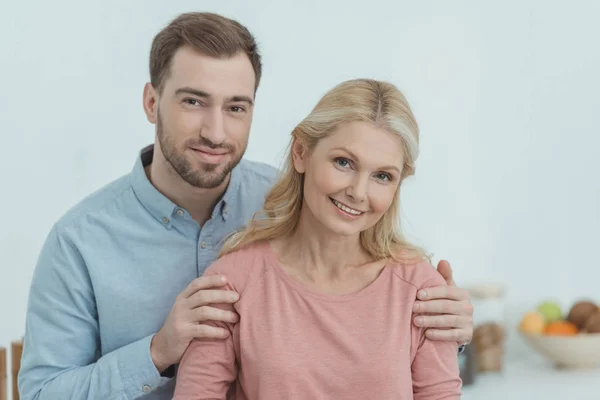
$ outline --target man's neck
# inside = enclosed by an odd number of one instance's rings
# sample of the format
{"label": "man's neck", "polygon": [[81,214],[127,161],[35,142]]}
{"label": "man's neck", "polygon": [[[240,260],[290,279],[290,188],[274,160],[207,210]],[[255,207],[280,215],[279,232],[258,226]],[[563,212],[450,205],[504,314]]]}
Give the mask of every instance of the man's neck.
{"label": "man's neck", "polygon": [[178,206],[188,211],[194,220],[195,220],[202,226],[211,216],[214,208],[225,192],[229,183],[230,176],[228,176],[220,186],[216,188],[207,189],[194,187],[181,178],[160,152],[155,150],[153,159],[151,164],[144,168],[149,180],[158,191]]}

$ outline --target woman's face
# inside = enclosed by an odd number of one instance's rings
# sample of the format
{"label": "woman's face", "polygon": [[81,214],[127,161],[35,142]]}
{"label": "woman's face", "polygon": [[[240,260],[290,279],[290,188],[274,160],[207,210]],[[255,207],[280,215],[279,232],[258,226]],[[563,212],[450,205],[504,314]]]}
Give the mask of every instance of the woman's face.
{"label": "woman's face", "polygon": [[327,137],[319,141],[312,152],[307,152],[300,143],[295,143],[293,149],[295,169],[305,175],[304,186],[303,212],[308,212],[330,232],[345,236],[353,236],[375,225],[389,208],[399,185],[404,161],[403,145],[399,136],[368,123],[360,122],[349,122],[341,125]]}

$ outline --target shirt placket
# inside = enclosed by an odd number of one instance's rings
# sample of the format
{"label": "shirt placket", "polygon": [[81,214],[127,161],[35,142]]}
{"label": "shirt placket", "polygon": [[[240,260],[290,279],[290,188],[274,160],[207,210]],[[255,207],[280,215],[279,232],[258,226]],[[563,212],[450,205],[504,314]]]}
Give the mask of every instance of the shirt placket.
{"label": "shirt placket", "polygon": [[204,273],[205,268],[211,263],[213,259],[215,231],[216,229],[216,223],[213,218],[208,220],[201,229],[199,234],[197,246],[198,246],[197,259],[197,271],[199,277]]}

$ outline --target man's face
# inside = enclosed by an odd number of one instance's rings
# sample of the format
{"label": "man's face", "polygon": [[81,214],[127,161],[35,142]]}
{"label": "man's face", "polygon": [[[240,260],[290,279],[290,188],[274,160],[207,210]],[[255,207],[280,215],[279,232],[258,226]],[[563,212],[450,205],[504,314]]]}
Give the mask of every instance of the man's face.
{"label": "man's face", "polygon": [[177,51],[173,58],[169,72],[164,81],[162,93],[158,97],[156,121],[158,145],[168,163],[190,185],[200,188],[214,188],[220,186],[227,178],[232,169],[239,163],[246,149],[252,119],[255,85],[255,74],[248,57],[242,53],[227,59],[217,59],[202,54],[185,45]]}

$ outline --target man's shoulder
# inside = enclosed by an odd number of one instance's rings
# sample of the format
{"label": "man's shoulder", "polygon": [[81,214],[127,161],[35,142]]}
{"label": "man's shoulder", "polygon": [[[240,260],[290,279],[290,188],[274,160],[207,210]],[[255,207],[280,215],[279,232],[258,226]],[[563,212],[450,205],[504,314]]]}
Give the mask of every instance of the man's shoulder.
{"label": "man's shoulder", "polygon": [[131,174],[126,174],[99,188],[69,208],[59,219],[55,224],[55,228],[62,230],[80,222],[91,216],[100,214],[104,212],[127,194],[131,189]]}
{"label": "man's shoulder", "polygon": [[244,159],[242,159],[239,164],[239,167],[242,177],[251,180],[260,182],[270,186],[274,184],[279,172],[276,168],[266,163]]}

